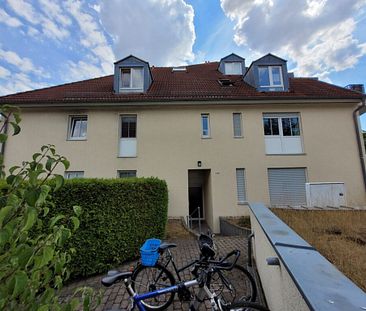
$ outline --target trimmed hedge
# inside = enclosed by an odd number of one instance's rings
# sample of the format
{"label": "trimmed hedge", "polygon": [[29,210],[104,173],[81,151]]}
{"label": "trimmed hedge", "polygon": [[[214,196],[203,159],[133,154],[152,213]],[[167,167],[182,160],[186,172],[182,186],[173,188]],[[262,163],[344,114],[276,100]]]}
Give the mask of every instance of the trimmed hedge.
{"label": "trimmed hedge", "polygon": [[50,216],[56,214],[73,215],[73,205],[78,205],[82,207],[82,213],[80,217],[80,226],[68,243],[68,247],[73,247],[76,251],[72,256],[70,268],[73,277],[90,275],[103,272],[126,261],[138,257],[140,247],[145,240],[152,237],[163,238],[167,219],[168,197],[167,186],[165,182],[156,178],[131,178],[127,179],[80,179],[66,180],[64,186],[53,194],[55,208],[50,211]]}

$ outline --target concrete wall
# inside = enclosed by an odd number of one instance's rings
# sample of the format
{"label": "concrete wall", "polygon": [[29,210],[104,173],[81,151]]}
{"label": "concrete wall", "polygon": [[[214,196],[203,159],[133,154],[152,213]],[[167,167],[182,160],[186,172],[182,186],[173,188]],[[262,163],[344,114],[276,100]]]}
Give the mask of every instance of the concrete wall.
{"label": "concrete wall", "polygon": [[[245,206],[237,204],[236,181],[236,168],[245,168],[248,201],[262,201],[269,205],[267,168],[307,167],[308,182],[345,181],[348,205],[364,205],[366,200],[358,154],[352,114],[355,104],[314,104],[302,105],[213,106],[195,107],[172,106],[101,109],[55,109],[45,111],[33,109],[22,109],[22,133],[18,136],[10,137],[5,150],[5,165],[9,167],[27,159],[45,143],[55,144],[59,153],[66,156],[71,162],[70,171],[85,171],[84,177],[101,177],[112,178],[117,177],[117,170],[137,170],[137,176],[156,176],[167,180],[169,191],[169,216],[188,216],[188,169],[197,169],[197,160],[202,162],[202,169],[211,169],[208,186],[212,198],[206,200],[212,207],[212,211],[205,214],[211,219],[215,231],[219,230],[219,216],[237,216],[249,213]],[[297,155],[266,155],[265,150],[262,117],[263,113],[296,112],[300,113],[305,154]],[[137,114],[137,158],[118,158],[120,114]],[[88,114],[87,141],[67,141],[68,117],[74,114]],[[243,121],[243,138],[233,138],[232,112],[241,112]],[[201,139],[201,113],[210,113],[211,139]]]}
{"label": "concrete wall", "polygon": [[[273,311],[342,311],[361,310],[366,308],[366,297],[364,291],[358,287],[315,249],[298,235],[261,203],[254,203],[249,205],[252,230],[254,234],[254,255],[258,272],[269,309]],[[268,258],[277,259],[277,265],[268,264]]]}

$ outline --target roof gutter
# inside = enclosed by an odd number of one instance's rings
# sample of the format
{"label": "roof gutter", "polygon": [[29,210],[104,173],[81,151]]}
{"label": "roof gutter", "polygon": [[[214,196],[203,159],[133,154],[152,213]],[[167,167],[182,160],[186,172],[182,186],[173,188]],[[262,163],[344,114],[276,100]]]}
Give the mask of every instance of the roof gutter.
{"label": "roof gutter", "polygon": [[363,146],[364,142],[363,141],[363,137],[361,138],[360,128],[359,123],[359,111],[362,109],[366,109],[366,97],[363,97],[361,104],[353,111],[353,116],[356,134],[356,138],[357,142],[361,166],[365,189],[366,191],[366,169],[364,155]]}

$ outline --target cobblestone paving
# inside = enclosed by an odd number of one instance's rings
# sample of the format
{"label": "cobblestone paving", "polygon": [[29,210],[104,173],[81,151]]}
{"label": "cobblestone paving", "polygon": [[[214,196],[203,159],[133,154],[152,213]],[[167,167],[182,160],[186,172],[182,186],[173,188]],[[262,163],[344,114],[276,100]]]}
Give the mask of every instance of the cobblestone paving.
{"label": "cobblestone paving", "polygon": [[[63,296],[67,296],[71,294],[75,288],[83,286],[89,286],[97,289],[101,289],[104,291],[101,305],[96,309],[100,311],[109,310],[126,310],[129,304],[129,297],[126,291],[123,283],[119,283],[109,288],[103,288],[100,283],[101,279],[103,275],[93,277],[75,282],[69,285],[63,292]],[[196,239],[175,240],[171,239],[166,242],[172,242],[177,244],[177,247],[172,249],[173,256],[178,268],[199,257],[199,251]],[[219,237],[214,238],[218,251],[220,257],[235,249],[239,249],[241,251],[241,255],[237,263],[246,266],[247,262],[247,242],[245,238],[241,237]],[[188,310],[188,303],[181,303],[176,295],[174,302],[167,310]],[[131,266],[135,265],[136,261],[134,262],[130,262],[118,268],[118,270],[123,271],[129,270]],[[183,279],[189,280],[191,278],[190,271],[186,270],[183,275]],[[207,303],[206,307],[203,303],[200,310],[210,310]]]}

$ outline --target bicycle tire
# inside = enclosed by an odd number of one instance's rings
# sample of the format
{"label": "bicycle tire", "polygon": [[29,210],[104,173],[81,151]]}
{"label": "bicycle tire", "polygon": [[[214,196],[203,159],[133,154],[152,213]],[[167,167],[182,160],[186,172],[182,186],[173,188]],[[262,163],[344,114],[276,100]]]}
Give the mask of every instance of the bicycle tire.
{"label": "bicycle tire", "polygon": [[[171,272],[163,266],[158,263],[154,266],[144,266],[140,264],[135,268],[131,277],[131,283],[133,290],[140,294],[145,293],[175,285],[175,279]],[[157,311],[166,309],[173,301],[175,295],[176,294],[172,292],[142,301],[143,305],[149,310]]]}
{"label": "bicycle tire", "polygon": [[254,310],[261,311],[269,311],[269,309],[264,306],[257,303],[242,301],[238,302],[236,302],[226,305],[222,306],[222,310],[225,311],[256,311]]}
{"label": "bicycle tire", "polygon": [[255,302],[257,295],[257,290],[256,285],[254,279],[248,270],[242,266],[235,264],[231,270],[222,270],[218,269],[212,274],[210,284],[208,284],[209,289],[216,293],[217,296],[227,304],[230,303],[243,301],[248,302]]}

